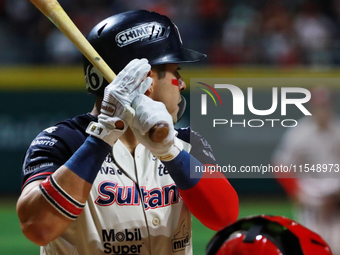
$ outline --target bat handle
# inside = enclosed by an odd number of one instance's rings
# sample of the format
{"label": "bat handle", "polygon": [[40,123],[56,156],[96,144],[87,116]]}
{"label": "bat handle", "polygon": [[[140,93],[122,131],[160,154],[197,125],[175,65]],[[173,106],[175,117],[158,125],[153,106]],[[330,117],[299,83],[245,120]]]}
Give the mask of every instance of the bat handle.
{"label": "bat handle", "polygon": [[167,136],[169,132],[169,126],[167,123],[161,122],[157,122],[149,131],[149,137],[151,140],[152,141],[158,143],[163,141]]}

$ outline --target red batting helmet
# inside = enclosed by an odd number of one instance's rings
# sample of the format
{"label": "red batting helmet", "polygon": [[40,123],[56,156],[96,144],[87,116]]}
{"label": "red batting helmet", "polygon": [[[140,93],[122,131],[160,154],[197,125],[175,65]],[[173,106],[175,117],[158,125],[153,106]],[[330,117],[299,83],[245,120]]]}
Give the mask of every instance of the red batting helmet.
{"label": "red batting helmet", "polygon": [[317,234],[296,222],[285,217],[279,216],[273,216],[261,215],[259,216],[254,216],[241,219],[217,233],[212,239],[207,246],[207,255],[333,255],[327,243]]}

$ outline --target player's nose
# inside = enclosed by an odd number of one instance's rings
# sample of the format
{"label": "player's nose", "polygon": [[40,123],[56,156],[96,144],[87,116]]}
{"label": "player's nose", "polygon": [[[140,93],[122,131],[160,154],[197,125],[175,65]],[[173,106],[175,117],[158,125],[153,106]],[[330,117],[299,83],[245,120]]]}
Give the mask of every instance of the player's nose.
{"label": "player's nose", "polygon": [[186,84],[182,78],[179,78],[178,81],[178,86],[180,91],[184,91],[182,90],[186,89]]}

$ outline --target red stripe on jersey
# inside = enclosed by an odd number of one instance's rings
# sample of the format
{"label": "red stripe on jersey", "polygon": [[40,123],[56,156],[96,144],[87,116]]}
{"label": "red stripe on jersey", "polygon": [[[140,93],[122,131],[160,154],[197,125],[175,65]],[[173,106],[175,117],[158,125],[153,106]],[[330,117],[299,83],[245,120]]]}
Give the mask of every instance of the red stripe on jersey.
{"label": "red stripe on jersey", "polygon": [[239,212],[239,204],[238,195],[227,179],[222,173],[218,172],[213,173],[205,172],[197,184],[188,190],[180,190],[180,193],[186,205],[194,216],[198,219],[207,227],[213,230],[218,231],[229,225],[237,220]]}
{"label": "red stripe on jersey", "polygon": [[39,176],[46,175],[50,175],[54,173],[52,172],[42,172],[44,173],[40,173],[32,176],[28,178],[22,186],[22,190],[24,188],[27,183],[28,182],[34,178]]}

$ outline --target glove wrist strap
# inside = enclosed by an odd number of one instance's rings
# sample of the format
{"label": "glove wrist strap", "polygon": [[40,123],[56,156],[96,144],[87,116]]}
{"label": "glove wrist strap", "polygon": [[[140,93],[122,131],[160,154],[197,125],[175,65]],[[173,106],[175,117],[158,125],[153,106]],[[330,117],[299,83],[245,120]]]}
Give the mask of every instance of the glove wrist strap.
{"label": "glove wrist strap", "polygon": [[[86,134],[87,133],[100,139],[101,139],[107,143],[111,146],[115,143],[123,132],[123,130],[113,129],[109,129],[104,125],[98,122],[95,122],[91,121],[86,130]],[[112,134],[112,132],[118,132],[117,135]]]}
{"label": "glove wrist strap", "polygon": [[174,142],[174,143],[165,154],[159,155],[156,157],[162,161],[170,161],[177,157],[179,154],[183,149],[183,145],[181,141],[176,136]]}

